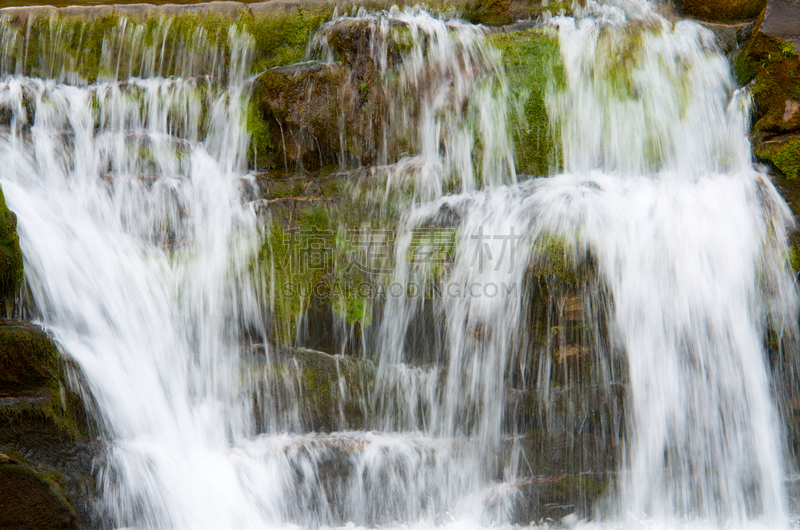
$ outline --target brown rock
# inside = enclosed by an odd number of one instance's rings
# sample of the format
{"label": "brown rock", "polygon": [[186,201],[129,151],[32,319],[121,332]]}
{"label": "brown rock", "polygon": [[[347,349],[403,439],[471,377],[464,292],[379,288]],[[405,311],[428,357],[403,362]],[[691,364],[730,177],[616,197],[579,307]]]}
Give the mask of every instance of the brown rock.
{"label": "brown rock", "polygon": [[35,390],[49,383],[57,374],[57,358],[58,354],[55,346],[46,334],[39,328],[28,323],[6,320],[0,320],[0,395],[28,390]]}
{"label": "brown rock", "polygon": [[674,0],[675,6],[680,13],[687,16],[710,22],[735,22],[757,18],[764,8],[767,0]]}
{"label": "brown rock", "polygon": [[[288,162],[299,163],[307,169],[314,169],[338,161],[337,156],[344,153],[355,158],[362,164],[371,164],[376,155],[381,125],[382,84],[376,82],[371,56],[367,53],[363,59],[343,52],[342,58],[349,68],[341,64],[312,61],[267,70],[260,77],[260,107],[263,117],[274,122],[277,129],[272,132],[272,137],[278,139]],[[363,40],[356,38],[353,42],[359,43]],[[362,44],[351,44],[357,48]]]}
{"label": "brown rock", "polygon": [[800,84],[800,61],[798,57],[796,44],[800,26],[800,0],[769,0],[768,5],[757,25],[753,35],[744,47],[736,60],[736,72],[740,84],[750,84],[754,102],[752,136],[753,150],[757,158],[768,163],[782,175],[792,180],[800,176]]}
{"label": "brown rock", "polygon": [[8,17],[11,25],[17,28],[21,28],[28,24],[29,20],[33,20],[37,18],[46,18],[57,14],[58,10],[51,6],[26,6],[22,7],[9,7],[0,9],[0,16]]}
{"label": "brown rock", "polygon": [[330,155],[329,151],[339,151],[339,126],[343,119],[342,114],[347,107],[341,101],[347,71],[340,65],[311,61],[288,66],[269,69],[259,77],[260,91],[259,106],[263,117],[274,125],[272,134],[289,163],[312,168],[323,164]]}
{"label": "brown rock", "polygon": [[63,488],[63,479],[55,473],[35,468],[0,452],[0,528],[20,530],[66,530],[79,528],[77,514],[70,496]]}

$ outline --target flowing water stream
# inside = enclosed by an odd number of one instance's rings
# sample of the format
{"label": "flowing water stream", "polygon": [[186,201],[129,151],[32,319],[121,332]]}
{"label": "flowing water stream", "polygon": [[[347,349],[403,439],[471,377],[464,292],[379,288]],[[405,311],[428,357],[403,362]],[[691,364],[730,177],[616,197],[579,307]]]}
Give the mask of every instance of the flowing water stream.
{"label": "flowing water stream", "polygon": [[[623,383],[628,394],[592,432],[617,439],[620,457],[613,486],[584,520],[566,519],[566,525],[618,528],[789,528],[786,459],[775,384],[764,343],[768,332],[794,337],[798,306],[785,243],[792,215],[764,173],[752,165],[747,137],[748,95],[733,84],[728,60],[717,51],[712,34],[694,23],[668,21],[642,0],[590,1],[574,17],[554,17],[545,23],[559,40],[566,80],[547,94],[548,113],[558,137],[561,174],[545,178],[517,178],[513,162],[507,81],[481,31],[466,23],[444,21],[417,10],[356,16],[384,35],[401,23],[411,31],[384,136],[405,134],[414,149],[393,165],[378,196],[391,197],[391,188],[413,185],[412,201],[400,213],[390,281],[404,286],[437,275],[451,290],[431,299],[404,294],[386,299],[365,354],[375,365],[375,385],[364,401],[366,430],[307,433],[297,413],[302,397],[269,380],[253,415],[253,387],[269,379],[242,354],[243,344],[268,343],[269,290],[252,271],[268,215],[242,198],[256,183],[247,169],[246,107],[251,85],[253,37],[232,26],[228,56],[197,29],[196,46],[164,52],[169,21],[149,40],[134,23],[109,30],[98,81],[87,83],[60,53],[56,21],[34,77],[22,75],[8,51],[27,45],[19,35],[2,34],[0,106],[11,111],[10,125],[0,132],[1,185],[10,208],[17,213],[30,301],[27,309],[80,367],[109,445],[97,468],[105,516],[116,528],[232,529],[329,527],[464,528],[512,525],[524,478],[541,474],[519,427],[505,421],[512,388],[532,388],[548,396],[555,358],[579,351],[596,359],[594,373],[564,383],[568,389],[594,384],[605,393]],[[549,266],[583,271],[577,295],[551,294],[557,307],[578,299],[587,324],[577,346],[551,339],[534,346],[529,274],[550,260]],[[433,226],[450,230],[453,259],[443,271],[412,260],[416,230]],[[310,49],[324,60],[327,48],[324,26]],[[377,45],[370,52],[385,71],[389,52]],[[579,412],[565,422],[582,431]],[[544,416],[557,404],[544,400]],[[563,262],[551,262],[554,245]],[[569,397],[580,410],[580,392]]]}

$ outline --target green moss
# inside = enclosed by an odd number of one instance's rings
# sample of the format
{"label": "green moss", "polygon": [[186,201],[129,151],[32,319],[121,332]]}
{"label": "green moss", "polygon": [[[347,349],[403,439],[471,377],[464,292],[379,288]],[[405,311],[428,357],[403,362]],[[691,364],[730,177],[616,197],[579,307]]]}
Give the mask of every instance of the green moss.
{"label": "green moss", "polygon": [[5,393],[36,389],[47,384],[58,375],[58,353],[56,348],[44,332],[7,322],[0,324],[0,392]]}
{"label": "green moss", "polygon": [[16,399],[0,408],[3,430],[0,435],[4,439],[33,437],[42,438],[66,438],[70,440],[85,439],[89,436],[89,426],[84,407],[78,395],[70,390],[66,375],[66,361],[62,360],[55,345],[44,332],[28,324],[5,321],[0,326],[0,394]]}
{"label": "green moss", "polygon": [[3,512],[0,516],[0,525],[4,528],[43,528],[78,529],[77,516],[72,497],[68,491],[66,477],[61,473],[48,467],[32,464],[18,454],[7,449],[0,453],[0,497],[4,498]]}
{"label": "green moss", "polygon": [[309,7],[299,7],[294,14],[268,15],[253,20],[251,31],[255,40],[256,59],[254,63],[254,71],[258,72],[275,66],[292,64],[302,61],[312,32],[331,16],[332,9],[328,7],[313,8]]}
{"label": "green moss", "polygon": [[[146,74],[137,69],[142,65],[128,44],[129,36],[138,31],[143,45],[161,44],[165,57],[178,57],[177,49],[192,51],[204,46],[216,46],[221,50],[227,67],[230,61],[231,43],[229,39],[231,25],[254,36],[255,61],[253,66],[256,72],[277,65],[291,64],[302,60],[311,32],[330,16],[332,10],[325,8],[299,8],[296,13],[274,14],[255,17],[246,9],[237,18],[214,12],[185,12],[165,18],[154,16],[142,19],[134,18],[126,23],[127,42],[122,43],[116,36],[124,19],[116,15],[109,15],[90,20],[81,17],[63,16],[36,19],[31,26],[24,72],[43,77],[56,77],[63,70],[76,73],[84,80],[91,83],[101,77],[114,78],[117,71],[103,71],[101,61],[104,45],[110,57],[117,58],[111,68],[116,69],[117,61],[124,68],[128,65],[133,67],[135,76]],[[167,64],[168,70],[156,73],[166,76],[180,74],[180,64]],[[18,47],[16,60],[22,61],[25,47]]]}
{"label": "green moss", "polygon": [[[31,26],[26,69],[30,74],[45,77],[57,77],[63,68],[75,73],[88,82],[93,82],[98,79],[103,42],[106,34],[119,24],[119,17],[111,15],[89,21],[76,17],[37,18]],[[46,58],[54,61],[50,64],[46,63]]]}
{"label": "green moss", "polygon": [[540,277],[553,278],[561,284],[577,286],[585,283],[586,267],[583,263],[577,263],[571,247],[562,236],[549,233],[543,233],[535,240],[533,249],[534,265],[534,274]]}
{"label": "green moss", "polygon": [[783,43],[779,45],[779,49],[781,53],[784,58],[792,59],[799,57],[795,49],[794,44],[790,43]]}
{"label": "green moss", "polygon": [[794,57],[787,56],[791,51],[785,42],[765,35],[757,31],[737,57],[735,63],[735,72],[739,83],[743,85],[753,82],[751,91],[754,100],[753,123],[753,133],[784,134],[797,130],[800,125],[800,111],[791,119],[786,119],[786,101],[800,101],[800,62]]}
{"label": "green moss", "polygon": [[0,302],[4,303],[6,314],[13,307],[13,303],[17,290],[23,279],[23,260],[16,229],[17,221],[16,215],[7,208],[1,188],[0,190]]}
{"label": "green moss", "polygon": [[257,168],[271,168],[275,166],[277,155],[276,145],[274,144],[269,125],[263,118],[254,100],[252,99],[248,103],[247,122],[247,129],[250,135],[250,141],[248,157],[252,167]]}
{"label": "green moss", "polygon": [[513,20],[511,13],[511,4],[510,0],[489,0],[484,2],[477,2],[466,7],[462,13],[462,17],[474,24],[481,24],[493,26],[507,24]]}
{"label": "green moss", "polygon": [[509,76],[509,80],[512,93],[520,103],[520,107],[512,122],[517,168],[521,172],[539,175],[546,175],[556,171],[559,165],[556,153],[557,138],[551,129],[545,99],[546,92],[553,87],[560,87],[566,82],[557,39],[551,32],[539,30],[529,30],[510,33],[497,33],[489,36],[489,42],[502,52],[503,63]]}
{"label": "green moss", "polygon": [[563,516],[576,511],[576,507],[589,508],[609,487],[609,479],[604,476],[580,475],[571,475],[556,482],[549,488],[546,497],[550,504],[555,505],[557,510],[562,513],[553,513],[554,516]]}
{"label": "green moss", "polygon": [[273,376],[295,374],[303,401],[302,412],[308,428],[318,431],[331,431],[343,428],[350,429],[360,429],[364,427],[364,402],[367,390],[372,383],[374,376],[374,368],[371,363],[341,356],[332,356],[321,352],[300,348],[286,350],[284,363],[272,367],[269,373]]}
{"label": "green moss", "polygon": [[761,159],[770,162],[784,177],[792,181],[797,180],[800,175],[800,137],[794,137],[790,139],[771,143],[763,143],[755,147],[755,154]]}
{"label": "green moss", "polygon": [[794,271],[800,271],[800,249],[797,242],[790,246],[789,251],[789,263]]}
{"label": "green moss", "polygon": [[273,319],[272,328],[272,339],[277,344],[290,344],[294,342],[297,320],[310,306],[316,290],[320,289],[331,267],[333,236],[328,224],[329,218],[327,208],[319,207],[297,214],[293,210],[285,217],[273,221],[268,228],[258,256],[258,269],[268,290]]}

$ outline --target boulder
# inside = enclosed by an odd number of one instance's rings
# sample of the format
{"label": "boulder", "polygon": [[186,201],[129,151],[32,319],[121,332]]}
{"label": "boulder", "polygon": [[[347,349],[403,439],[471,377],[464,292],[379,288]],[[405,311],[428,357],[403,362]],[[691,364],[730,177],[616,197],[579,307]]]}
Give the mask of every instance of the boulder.
{"label": "boulder", "polygon": [[29,530],[75,530],[79,529],[78,518],[71,496],[67,490],[63,475],[54,470],[35,466],[18,455],[10,455],[0,451],[0,529]]}
{"label": "boulder", "polygon": [[28,323],[0,319],[0,528],[74,528],[79,523],[87,528],[96,522],[96,515],[91,507],[94,484],[92,476],[92,462],[101,447],[90,440],[91,427],[81,397],[71,389],[68,374],[79,377],[77,370],[60,357],[56,346],[41,329]]}
{"label": "boulder", "polygon": [[795,44],[800,26],[800,2],[787,0],[770,0],[751,37],[736,59],[736,72],[739,82],[744,85],[750,84],[754,102],[752,136],[753,151],[758,158],[774,167],[782,176],[791,181],[800,176],[800,164],[798,157],[800,150],[800,62]]}
{"label": "boulder", "polygon": [[319,61],[308,61],[269,69],[259,76],[259,107],[262,119],[272,124],[270,136],[283,156],[277,156],[278,163],[285,161],[302,169],[318,169],[333,163],[339,163],[342,155],[364,165],[370,164],[375,159],[381,128],[380,108],[381,88],[377,83],[358,80],[371,77],[371,66],[352,69],[336,63],[326,63]]}
{"label": "boulder", "polygon": [[767,4],[760,30],[764,35],[780,39],[784,41],[792,43],[795,47],[800,48],[800,0],[770,0]]}
{"label": "boulder", "polygon": [[301,63],[269,69],[259,76],[259,107],[262,118],[272,125],[270,136],[283,156],[278,156],[278,161],[286,160],[290,165],[314,169],[335,158],[340,146],[339,127],[347,108],[342,100],[346,75],[345,69],[340,65],[315,61]]}
{"label": "boulder", "polygon": [[58,375],[58,351],[45,333],[37,327],[28,323],[6,320],[0,320],[0,395],[4,395],[37,390],[47,385],[52,379]]}
{"label": "boulder", "polygon": [[676,8],[682,15],[695,18],[709,22],[737,22],[756,18],[763,10],[767,2],[766,0],[674,0]]}

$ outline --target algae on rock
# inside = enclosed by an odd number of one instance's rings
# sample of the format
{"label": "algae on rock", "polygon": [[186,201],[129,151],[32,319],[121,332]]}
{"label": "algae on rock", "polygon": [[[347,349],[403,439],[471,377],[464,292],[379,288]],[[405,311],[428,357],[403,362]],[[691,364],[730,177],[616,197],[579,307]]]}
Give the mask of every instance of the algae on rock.
{"label": "algae on rock", "polygon": [[754,153],[760,160],[770,163],[783,177],[777,184],[797,215],[800,211],[800,206],[797,202],[800,183],[796,182],[800,174],[800,61],[793,44],[778,37],[766,34],[762,30],[766,13],[757,21],[755,30],[751,38],[738,55],[735,62],[735,71],[739,84],[750,86],[754,104],[752,119],[753,123],[751,139]]}
{"label": "algae on rock", "polygon": [[736,22],[756,18],[766,6],[768,0],[674,0],[679,11],[686,16],[694,17],[707,22]]}
{"label": "algae on rock", "polygon": [[509,76],[510,88],[520,106],[511,124],[516,153],[516,171],[538,175],[547,175],[556,172],[560,166],[556,149],[558,141],[557,134],[551,127],[545,97],[548,90],[557,89],[564,84],[564,72],[561,60],[557,36],[546,30],[533,29],[508,33],[494,33],[488,36],[489,42],[502,52],[503,63]]}
{"label": "algae on rock", "polygon": [[7,208],[1,188],[0,190],[0,304],[0,308],[5,312],[6,316],[11,316],[17,291],[23,280],[23,260],[16,229],[17,221],[16,215]]}
{"label": "algae on rock", "polygon": [[64,476],[57,471],[33,465],[19,455],[7,452],[0,452],[0,528],[14,528],[20,530],[78,530],[79,526],[73,499],[67,490]]}

